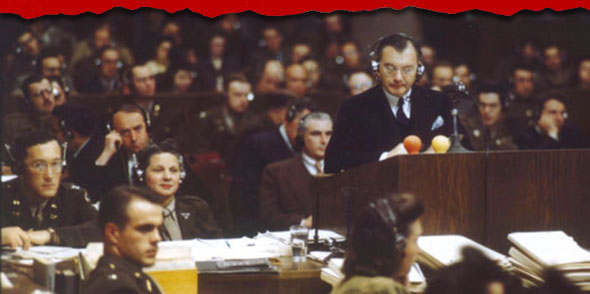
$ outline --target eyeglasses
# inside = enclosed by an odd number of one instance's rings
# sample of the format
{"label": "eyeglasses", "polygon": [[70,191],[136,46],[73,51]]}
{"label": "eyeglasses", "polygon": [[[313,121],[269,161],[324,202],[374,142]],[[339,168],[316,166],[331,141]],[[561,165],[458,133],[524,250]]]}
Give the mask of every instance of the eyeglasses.
{"label": "eyeglasses", "polygon": [[45,89],[39,90],[31,94],[32,99],[33,98],[36,98],[44,96],[51,96],[53,93],[53,88],[49,88]]}
{"label": "eyeglasses", "polygon": [[402,75],[411,75],[415,74],[416,69],[415,66],[410,66],[404,67],[401,69],[399,69],[392,65],[388,64],[384,65],[383,64],[384,73],[388,75],[391,75],[400,71]]}
{"label": "eyeglasses", "polygon": [[29,166],[35,173],[40,174],[46,172],[48,167],[52,170],[50,171],[57,173],[57,172],[61,172],[63,167],[62,165],[62,161],[60,160],[58,161],[54,161],[50,163],[43,161],[36,161],[34,162],[30,165]]}

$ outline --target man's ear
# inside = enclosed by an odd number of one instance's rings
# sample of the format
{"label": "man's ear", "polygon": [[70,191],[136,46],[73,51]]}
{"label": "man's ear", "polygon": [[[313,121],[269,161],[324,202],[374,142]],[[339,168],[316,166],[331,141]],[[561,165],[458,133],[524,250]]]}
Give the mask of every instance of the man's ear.
{"label": "man's ear", "polygon": [[107,222],[104,229],[104,234],[107,241],[112,244],[117,245],[120,237],[120,231],[119,227],[115,224],[111,222]]}

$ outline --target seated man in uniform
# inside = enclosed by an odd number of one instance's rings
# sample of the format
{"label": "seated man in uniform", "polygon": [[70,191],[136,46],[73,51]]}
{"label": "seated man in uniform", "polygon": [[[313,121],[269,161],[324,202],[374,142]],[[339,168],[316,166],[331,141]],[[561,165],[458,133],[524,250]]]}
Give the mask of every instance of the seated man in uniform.
{"label": "seated man in uniform", "polygon": [[129,186],[121,186],[112,190],[100,206],[99,217],[99,222],[104,234],[104,254],[100,259],[96,267],[90,274],[84,286],[83,293],[91,294],[98,293],[161,293],[160,289],[150,277],[142,271],[142,267],[154,265],[158,248],[158,242],[162,240],[158,229],[163,225],[162,208],[159,204],[159,196],[149,189]]}
{"label": "seated man in uniform", "polygon": [[11,149],[14,160],[13,168],[19,177],[3,184],[2,212],[2,244],[14,247],[50,244],[55,245],[78,246],[85,246],[89,240],[100,240],[101,236],[96,226],[91,225],[97,214],[95,210],[87,199],[85,190],[77,186],[61,181],[63,165],[62,148],[56,139],[45,131],[41,130],[24,134],[16,139],[15,143]]}
{"label": "seated man in uniform", "polygon": [[301,223],[310,228],[312,224],[312,218],[313,198],[311,188],[312,177],[323,173],[323,161],[326,148],[332,133],[332,121],[328,114],[321,112],[313,112],[303,117],[299,123],[295,147],[301,151],[301,156],[270,164],[265,169],[261,181],[259,196],[259,214],[261,226],[265,229],[274,230],[288,230],[290,225]]}
{"label": "seated man in uniform", "polygon": [[59,139],[63,141],[64,137],[57,117],[52,114],[56,106],[55,99],[50,81],[46,78],[40,75],[31,75],[23,82],[21,87],[24,94],[25,103],[29,111],[11,113],[4,116],[3,121],[3,142],[11,142],[20,134],[40,129],[44,129],[48,131]]}
{"label": "seated man in uniform", "polygon": [[469,140],[472,146],[476,150],[514,150],[519,148],[514,142],[512,134],[505,121],[506,99],[502,90],[499,86],[491,84],[486,85],[482,85],[479,90],[477,96],[477,103],[478,111],[466,117],[462,121],[469,136]]}

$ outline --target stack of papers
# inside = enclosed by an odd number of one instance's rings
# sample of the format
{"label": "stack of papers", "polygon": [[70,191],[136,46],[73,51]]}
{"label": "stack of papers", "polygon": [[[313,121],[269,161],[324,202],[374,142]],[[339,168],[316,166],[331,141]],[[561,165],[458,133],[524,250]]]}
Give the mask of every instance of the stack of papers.
{"label": "stack of papers", "polygon": [[544,282],[542,275],[543,270],[548,267],[553,267],[560,271],[571,281],[583,290],[587,291],[590,290],[590,252],[580,247],[574,239],[562,231],[547,231],[543,232],[516,232],[508,235],[508,240],[513,244],[509,251],[510,260],[513,265],[515,271],[522,279],[526,285],[537,285]]}
{"label": "stack of papers", "polygon": [[508,257],[478,243],[466,237],[459,235],[434,235],[430,236],[422,236],[418,238],[418,244],[422,251],[417,258],[419,262],[435,270],[458,262],[462,261],[462,256],[461,252],[464,247],[472,247],[477,249],[484,253],[489,258],[497,263],[502,268],[508,270],[511,265],[508,259]]}

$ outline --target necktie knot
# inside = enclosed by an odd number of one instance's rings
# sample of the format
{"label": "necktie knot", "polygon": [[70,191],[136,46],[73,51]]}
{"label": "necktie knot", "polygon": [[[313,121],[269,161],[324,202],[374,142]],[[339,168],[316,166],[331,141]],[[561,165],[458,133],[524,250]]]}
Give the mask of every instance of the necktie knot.
{"label": "necktie knot", "polygon": [[401,124],[405,126],[409,125],[409,119],[406,115],[403,109],[404,107],[405,101],[406,103],[405,98],[401,97],[398,101],[396,115],[396,120]]}

